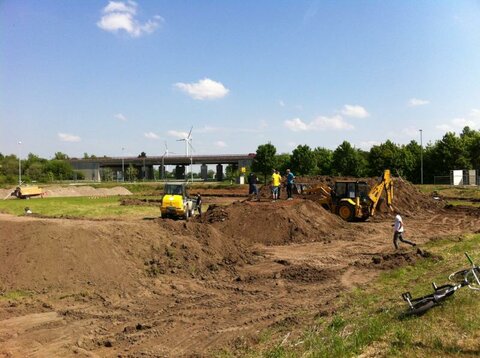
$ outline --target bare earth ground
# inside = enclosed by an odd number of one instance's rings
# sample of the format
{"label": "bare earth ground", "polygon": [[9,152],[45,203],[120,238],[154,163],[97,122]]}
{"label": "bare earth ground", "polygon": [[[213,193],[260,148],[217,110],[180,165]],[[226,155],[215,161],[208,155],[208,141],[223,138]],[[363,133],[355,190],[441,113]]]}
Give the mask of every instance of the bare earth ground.
{"label": "bare earth ground", "polygon": [[[346,223],[311,200],[298,197],[292,201],[262,202],[236,201],[227,206],[212,205],[203,217],[189,222],[159,219],[138,221],[99,221],[18,217],[0,214],[0,292],[7,294],[15,290],[28,296],[22,299],[0,299],[0,357],[98,357],[146,357],[209,356],[223,347],[231,349],[258,342],[260,331],[269,327],[298,326],[298,332],[316,316],[332,314],[336,308],[335,300],[341,292],[366,283],[385,269],[412,263],[423,258],[408,246],[394,253],[391,237],[392,216],[381,209],[376,217],[364,223]],[[396,186],[396,205],[403,212],[408,238],[420,244],[446,236],[478,231],[480,227],[480,210],[469,208],[445,210],[443,204],[421,195],[411,184],[398,182]],[[205,193],[204,201],[207,205],[210,197]]]}

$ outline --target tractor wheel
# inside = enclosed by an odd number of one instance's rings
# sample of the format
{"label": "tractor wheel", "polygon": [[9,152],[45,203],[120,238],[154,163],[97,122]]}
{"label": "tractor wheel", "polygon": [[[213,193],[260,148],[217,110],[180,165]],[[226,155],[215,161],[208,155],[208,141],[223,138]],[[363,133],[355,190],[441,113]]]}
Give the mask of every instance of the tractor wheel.
{"label": "tractor wheel", "polygon": [[190,212],[187,208],[185,211],[184,218],[187,222],[188,221],[190,217]]}
{"label": "tractor wheel", "polygon": [[353,221],[355,214],[355,210],[353,206],[351,204],[347,203],[341,203],[339,206],[338,213],[340,217],[346,221]]}

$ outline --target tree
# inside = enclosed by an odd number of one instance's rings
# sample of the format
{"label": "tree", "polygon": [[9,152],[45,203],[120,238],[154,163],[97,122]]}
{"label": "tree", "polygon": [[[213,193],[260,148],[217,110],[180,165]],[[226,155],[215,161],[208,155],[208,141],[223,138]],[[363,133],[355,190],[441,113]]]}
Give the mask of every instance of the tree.
{"label": "tree", "polygon": [[257,148],[256,155],[253,161],[252,166],[252,170],[264,174],[264,181],[266,185],[267,179],[267,175],[271,174],[274,167],[276,163],[275,156],[276,152],[276,148],[269,141],[269,143],[261,145]]}
{"label": "tree", "polygon": [[400,148],[391,141],[387,140],[386,142],[372,147],[368,155],[368,163],[370,175],[379,175],[379,173],[383,173],[384,169],[389,169],[393,171],[400,169],[401,165],[401,152]]}
{"label": "tree", "polygon": [[472,130],[467,125],[463,130],[460,136],[464,144],[467,156],[470,162],[472,168],[476,169],[480,169],[480,131]]}
{"label": "tree", "polygon": [[113,170],[111,168],[105,167],[102,171],[102,180],[105,181],[113,181]]}
{"label": "tree", "polygon": [[68,155],[61,152],[56,152],[54,155],[54,159],[59,160],[65,160],[69,159]]}
{"label": "tree", "polygon": [[293,172],[297,175],[307,175],[311,174],[315,171],[316,167],[316,158],[314,153],[308,145],[300,145],[292,151],[291,164]]}
{"label": "tree", "polygon": [[276,155],[275,164],[275,168],[279,168],[278,169],[281,173],[285,173],[287,169],[289,169],[291,166],[291,155],[287,153],[284,153]]}
{"label": "tree", "polygon": [[74,178],[74,173],[71,164],[63,160],[52,159],[46,163],[44,168],[44,172],[52,174],[55,179],[60,180],[68,180]]}
{"label": "tree", "polygon": [[399,174],[403,176],[408,180],[414,183],[421,183],[421,155],[422,149],[420,145],[416,141],[412,140],[408,145],[402,146],[400,155],[400,159],[401,163],[400,165]]}
{"label": "tree", "polygon": [[332,173],[333,155],[333,151],[329,149],[321,147],[316,147],[313,152],[315,156],[317,171],[316,175],[317,174],[326,175],[331,175]]}
{"label": "tree", "polygon": [[355,176],[359,177],[364,175],[366,170],[366,160],[363,154],[358,150],[352,147],[348,141],[344,141],[342,144],[337,147],[333,153],[332,172],[336,175],[351,176]]}
{"label": "tree", "polygon": [[138,174],[138,171],[131,163],[126,170],[126,174],[127,180],[131,181],[132,182],[137,178]]}
{"label": "tree", "polygon": [[432,154],[432,159],[435,163],[435,172],[438,174],[442,174],[446,171],[457,169],[470,169],[470,164],[463,140],[452,132],[447,132],[441,140],[436,142]]}

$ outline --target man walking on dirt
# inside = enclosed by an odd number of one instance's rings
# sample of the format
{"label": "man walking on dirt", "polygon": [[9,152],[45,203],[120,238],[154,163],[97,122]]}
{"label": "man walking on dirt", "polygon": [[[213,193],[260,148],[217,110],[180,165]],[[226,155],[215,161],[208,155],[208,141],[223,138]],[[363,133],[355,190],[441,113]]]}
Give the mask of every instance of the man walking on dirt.
{"label": "man walking on dirt", "polygon": [[398,240],[405,243],[412,245],[415,248],[416,244],[403,238],[404,228],[403,221],[401,216],[397,209],[396,211],[395,209],[395,215],[396,213],[394,224],[393,223],[394,229],[394,231],[393,242],[396,250],[397,249],[399,248],[398,244]]}

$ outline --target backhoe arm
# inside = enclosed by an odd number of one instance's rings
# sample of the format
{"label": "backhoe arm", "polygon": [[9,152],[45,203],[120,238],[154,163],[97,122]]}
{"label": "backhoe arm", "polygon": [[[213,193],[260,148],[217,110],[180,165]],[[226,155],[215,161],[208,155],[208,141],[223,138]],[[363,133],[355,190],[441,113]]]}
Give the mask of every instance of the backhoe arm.
{"label": "backhoe arm", "polygon": [[370,210],[370,215],[373,216],[381,196],[385,189],[386,194],[387,204],[389,209],[393,211],[392,205],[393,199],[393,181],[390,174],[390,170],[385,170],[381,181],[374,186],[369,192],[368,196],[372,203]]}

